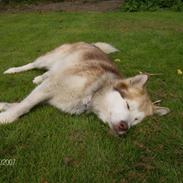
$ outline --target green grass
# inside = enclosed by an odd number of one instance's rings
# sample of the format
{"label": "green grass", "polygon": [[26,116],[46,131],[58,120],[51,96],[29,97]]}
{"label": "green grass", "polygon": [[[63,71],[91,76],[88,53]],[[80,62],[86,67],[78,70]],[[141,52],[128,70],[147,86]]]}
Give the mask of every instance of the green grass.
{"label": "green grass", "polygon": [[164,117],[153,116],[130,130],[128,134],[121,138],[114,137],[108,133],[108,127],[102,124],[94,114],[84,114],[80,116],[73,116],[65,114],[50,106],[40,105],[14,123],[7,125],[0,126],[0,159],[16,159],[15,166],[0,166],[0,183],[38,183],[46,180],[50,183],[90,182],[107,183],[118,182],[122,183],[131,182],[140,183],[144,182],[153,183],[163,182],[167,183],[183,183],[183,75],[177,75],[176,69],[183,69],[183,14],[171,12],[141,13],[117,13],[60,13],[0,14],[0,101],[7,101],[12,102],[21,100],[35,87],[32,83],[33,78],[43,71],[31,71],[14,75],[2,75],[3,71],[10,67],[29,63],[37,57],[65,42],[85,41],[90,42],[103,41],[111,43],[121,50],[121,51],[110,56],[114,59],[119,57],[122,61],[116,63],[120,71],[127,76],[133,76],[139,72],[162,73],[162,75],[151,77],[148,84],[148,90],[153,100],[163,99],[162,105],[169,107],[172,112]]}

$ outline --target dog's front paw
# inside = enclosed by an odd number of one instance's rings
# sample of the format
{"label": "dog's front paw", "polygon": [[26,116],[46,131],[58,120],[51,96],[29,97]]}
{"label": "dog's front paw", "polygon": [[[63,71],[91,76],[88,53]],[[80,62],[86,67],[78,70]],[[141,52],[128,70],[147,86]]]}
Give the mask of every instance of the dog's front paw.
{"label": "dog's front paw", "polygon": [[40,84],[43,80],[42,76],[38,76],[34,78],[33,83],[36,84]]}
{"label": "dog's front paw", "polygon": [[18,104],[16,103],[12,103],[0,102],[0,111],[5,111],[14,106]]}
{"label": "dog's front paw", "polygon": [[11,74],[19,72],[17,71],[19,70],[15,67],[11,67],[13,68],[10,68],[5,71],[4,70],[4,74]]}
{"label": "dog's front paw", "polygon": [[7,103],[5,103],[1,102],[0,105],[0,111],[3,111],[7,109]]}
{"label": "dog's front paw", "polygon": [[0,113],[0,124],[3,124],[10,123],[16,120],[17,119],[15,115],[13,115],[9,112],[4,112]]}

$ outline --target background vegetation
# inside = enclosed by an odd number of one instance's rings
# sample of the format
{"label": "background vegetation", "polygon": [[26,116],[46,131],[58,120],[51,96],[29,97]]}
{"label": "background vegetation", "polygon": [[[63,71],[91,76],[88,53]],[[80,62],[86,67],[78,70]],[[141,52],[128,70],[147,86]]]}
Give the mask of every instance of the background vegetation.
{"label": "background vegetation", "polygon": [[1,0],[0,2],[7,4],[16,3],[27,3],[31,4],[32,3],[47,2],[61,2],[66,1],[75,2],[79,1],[84,3],[87,2],[96,2],[101,0]]}
{"label": "background vegetation", "polygon": [[183,0],[125,0],[125,2],[122,6],[122,9],[125,11],[133,12],[136,11],[153,11],[161,9],[170,9],[178,11],[182,11],[183,9]]}

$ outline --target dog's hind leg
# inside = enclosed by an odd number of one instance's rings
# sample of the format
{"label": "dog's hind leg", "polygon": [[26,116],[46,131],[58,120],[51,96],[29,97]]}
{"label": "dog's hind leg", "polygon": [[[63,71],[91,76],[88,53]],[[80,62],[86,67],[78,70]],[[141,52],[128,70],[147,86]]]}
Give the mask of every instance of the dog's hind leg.
{"label": "dog's hind leg", "polygon": [[13,67],[8,69],[3,73],[6,74],[11,74],[21,72],[30,70],[35,68],[34,63],[30,63],[19,67]]}
{"label": "dog's hind leg", "polygon": [[48,88],[47,87],[49,86],[45,86],[45,83],[42,83],[42,84],[38,86],[23,100],[19,103],[9,108],[5,111],[0,113],[0,124],[4,124],[13,122],[14,121],[24,114],[28,112],[36,105],[51,98],[51,96]]}
{"label": "dog's hind leg", "polygon": [[3,73],[6,74],[10,74],[22,72],[27,71],[33,69],[44,69],[48,70],[57,62],[61,61],[68,52],[69,52],[70,46],[69,44],[65,44],[44,55],[37,58],[34,62],[18,67],[14,67],[10,68]]}
{"label": "dog's hind leg", "polygon": [[[44,56],[42,56],[38,58],[33,62],[22,66],[9,68],[9,69],[4,72],[4,74],[12,74],[26,71],[34,69],[49,69],[51,64],[50,56],[46,55]],[[52,65],[54,62],[53,60]]]}

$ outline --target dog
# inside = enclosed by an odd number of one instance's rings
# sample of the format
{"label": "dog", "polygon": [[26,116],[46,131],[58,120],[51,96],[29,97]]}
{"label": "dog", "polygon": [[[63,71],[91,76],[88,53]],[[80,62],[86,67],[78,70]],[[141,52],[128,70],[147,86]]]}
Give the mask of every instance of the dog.
{"label": "dog", "polygon": [[171,111],[167,108],[154,105],[149,96],[145,88],[146,83],[148,79],[148,75],[144,74],[140,74],[129,78],[124,78],[117,69],[114,63],[110,59],[107,54],[120,51],[108,43],[100,42],[91,44],[83,42],[77,42],[79,43],[64,44],[50,52],[38,58],[33,62],[23,66],[10,68],[3,73],[6,74],[10,74],[17,73],[33,69],[45,69],[48,71],[32,80],[38,86],[24,99],[18,103],[0,103],[0,124],[5,124],[14,122],[21,116],[30,111],[33,107],[42,102],[46,102],[64,112],[72,114],[80,114],[86,111],[93,112],[117,134],[121,135],[127,132],[129,128],[141,122],[146,117],[155,114],[164,115]]}

